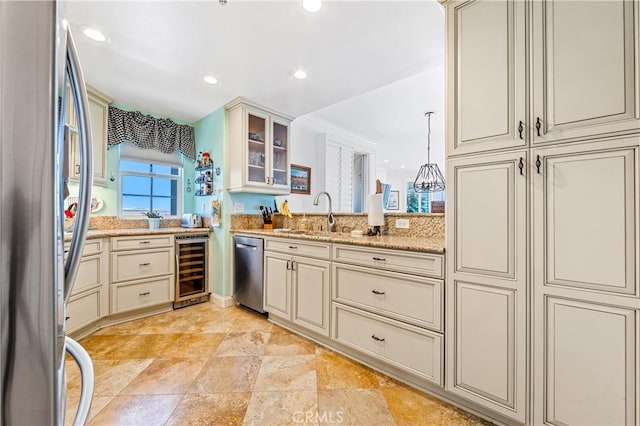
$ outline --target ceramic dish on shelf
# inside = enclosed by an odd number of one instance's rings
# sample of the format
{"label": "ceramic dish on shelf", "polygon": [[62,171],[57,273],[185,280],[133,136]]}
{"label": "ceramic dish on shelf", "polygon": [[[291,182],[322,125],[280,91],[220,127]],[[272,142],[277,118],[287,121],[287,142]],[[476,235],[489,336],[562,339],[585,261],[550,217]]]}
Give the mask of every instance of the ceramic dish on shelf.
{"label": "ceramic dish on shelf", "polygon": [[94,213],[100,211],[104,206],[104,202],[100,197],[94,196],[91,201],[91,213]]}

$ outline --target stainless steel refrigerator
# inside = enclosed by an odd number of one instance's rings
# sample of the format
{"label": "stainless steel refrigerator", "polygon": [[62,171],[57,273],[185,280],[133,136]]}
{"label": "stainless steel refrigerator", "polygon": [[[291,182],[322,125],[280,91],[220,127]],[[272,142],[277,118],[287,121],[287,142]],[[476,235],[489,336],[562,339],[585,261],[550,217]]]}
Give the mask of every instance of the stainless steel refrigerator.
{"label": "stainless steel refrigerator", "polygon": [[[59,2],[0,1],[0,314],[1,344],[0,357],[2,425],[55,425],[64,423],[66,397],[65,352],[70,353],[79,364],[82,374],[82,393],[79,407],[74,423],[81,424],[86,421],[93,392],[93,368],[89,356],[80,345],[65,336],[65,308],[79,263],[88,224],[92,178],[91,136],[86,90],[74,46],[64,20],[63,4]],[[63,202],[66,192],[64,172],[68,150],[65,144],[64,114],[66,102],[73,102],[78,113],[81,166],[80,192],[75,226],[67,256],[64,251]],[[64,90],[68,78],[74,98],[66,99]]]}

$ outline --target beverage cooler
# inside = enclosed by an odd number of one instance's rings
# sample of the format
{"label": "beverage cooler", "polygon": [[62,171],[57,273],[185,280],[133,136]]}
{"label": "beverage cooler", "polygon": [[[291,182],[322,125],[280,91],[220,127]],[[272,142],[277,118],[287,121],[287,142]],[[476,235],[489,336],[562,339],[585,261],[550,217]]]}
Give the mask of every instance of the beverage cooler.
{"label": "beverage cooler", "polygon": [[178,308],[197,303],[204,302],[209,300],[210,294],[208,283],[208,245],[209,239],[207,234],[177,235],[175,241],[176,271],[176,282],[174,308]]}

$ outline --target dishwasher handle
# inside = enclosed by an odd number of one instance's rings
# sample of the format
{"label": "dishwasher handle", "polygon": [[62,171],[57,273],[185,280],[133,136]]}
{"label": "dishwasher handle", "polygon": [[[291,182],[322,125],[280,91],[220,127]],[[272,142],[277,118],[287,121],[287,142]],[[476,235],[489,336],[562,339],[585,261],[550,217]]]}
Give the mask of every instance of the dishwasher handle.
{"label": "dishwasher handle", "polygon": [[257,246],[253,245],[246,244],[240,243],[236,243],[235,247],[238,248],[244,249],[257,250]]}

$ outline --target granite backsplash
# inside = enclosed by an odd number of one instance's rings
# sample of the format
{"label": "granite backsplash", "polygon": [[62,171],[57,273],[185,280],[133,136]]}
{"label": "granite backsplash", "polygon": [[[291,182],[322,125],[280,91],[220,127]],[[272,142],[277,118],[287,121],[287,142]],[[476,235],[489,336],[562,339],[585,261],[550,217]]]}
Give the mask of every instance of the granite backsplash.
{"label": "granite backsplash", "polygon": [[[394,213],[385,215],[385,225],[382,230],[383,235],[424,237],[444,239],[445,224],[444,219],[444,214],[411,214]],[[303,229],[303,223],[306,218],[306,229],[317,230],[326,228],[326,214],[310,213],[306,214],[293,214],[291,219],[281,215],[274,215],[274,228]],[[336,230],[344,232],[348,232],[352,230],[361,230],[365,232],[368,228],[368,214],[333,213],[336,221]],[[250,229],[263,229],[263,217],[258,214],[231,214],[231,230]],[[409,219],[409,229],[395,228],[396,219]]]}

